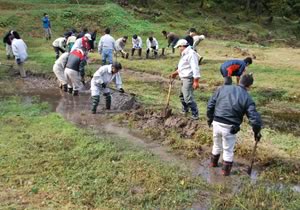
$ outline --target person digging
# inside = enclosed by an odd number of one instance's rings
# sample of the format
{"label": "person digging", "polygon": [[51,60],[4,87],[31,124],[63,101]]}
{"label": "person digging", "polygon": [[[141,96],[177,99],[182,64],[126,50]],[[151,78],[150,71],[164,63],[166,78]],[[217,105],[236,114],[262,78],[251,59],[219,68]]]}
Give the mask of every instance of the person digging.
{"label": "person digging", "polygon": [[213,145],[211,157],[210,167],[218,167],[218,161],[223,150],[223,161],[222,174],[229,177],[233,163],[234,149],[236,139],[236,135],[240,129],[240,126],[243,121],[243,116],[246,114],[252,127],[254,133],[255,141],[259,141],[261,137],[260,131],[262,126],[262,121],[260,115],[256,110],[256,105],[247,91],[248,91],[254,80],[252,74],[244,74],[241,78],[238,86],[232,85],[224,85],[219,88],[210,99],[207,106],[207,120],[209,128],[213,124]]}
{"label": "person digging", "polygon": [[100,97],[100,92],[101,94],[102,92],[105,97],[106,107],[107,111],[111,109],[111,101],[112,99],[109,87],[108,87],[111,82],[114,82],[116,86],[120,93],[124,93],[125,92],[123,88],[122,87],[122,82],[121,78],[120,71],[122,67],[121,63],[117,62],[114,62],[113,64],[102,66],[95,72],[91,81],[91,87],[92,109],[92,114],[96,114],[98,103],[99,105]]}
{"label": "person digging", "polygon": [[191,111],[193,120],[199,120],[199,114],[197,105],[194,99],[193,92],[195,89],[199,88],[200,68],[199,70],[198,62],[199,58],[195,51],[190,47],[188,42],[184,39],[180,39],[176,44],[175,48],[179,48],[180,54],[181,52],[181,57],[176,71],[175,71],[169,76],[174,79],[179,75],[182,82],[181,92],[179,96],[182,104],[182,112],[186,116],[190,109]]}
{"label": "person digging", "polygon": [[237,85],[238,83],[239,85],[239,80],[241,76],[246,70],[247,67],[251,64],[252,64],[252,58],[250,57],[248,57],[243,60],[239,60],[235,59],[236,60],[231,60],[227,61],[221,65],[220,70],[221,73],[224,78],[224,84],[232,84],[232,80],[231,78],[232,76],[236,76]]}

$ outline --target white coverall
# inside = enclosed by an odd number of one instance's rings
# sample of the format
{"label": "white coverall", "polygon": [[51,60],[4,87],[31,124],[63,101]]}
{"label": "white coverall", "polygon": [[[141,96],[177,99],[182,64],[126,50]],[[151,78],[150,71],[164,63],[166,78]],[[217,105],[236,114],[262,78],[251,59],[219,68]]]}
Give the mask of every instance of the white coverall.
{"label": "white coverall", "polygon": [[70,53],[66,52],[64,53],[56,60],[54,65],[53,66],[53,71],[55,74],[61,85],[67,84],[67,80],[65,76],[64,71],[68,58],[69,54]]}
{"label": "white coverall", "polygon": [[18,58],[20,62],[16,64],[18,64],[18,65],[21,77],[26,77],[26,73],[23,66],[25,61],[28,57],[27,51],[27,47],[25,43],[22,39],[18,39],[14,38],[12,41],[12,50],[16,60],[17,63]]}

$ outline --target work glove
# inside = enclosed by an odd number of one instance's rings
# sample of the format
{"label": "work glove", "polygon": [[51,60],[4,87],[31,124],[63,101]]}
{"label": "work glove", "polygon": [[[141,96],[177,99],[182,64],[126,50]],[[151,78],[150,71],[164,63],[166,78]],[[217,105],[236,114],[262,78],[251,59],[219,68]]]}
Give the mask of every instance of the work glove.
{"label": "work glove", "polygon": [[173,72],[170,76],[170,78],[175,79],[178,74],[178,72],[177,71]]}
{"label": "work glove", "polygon": [[212,121],[214,120],[208,119],[207,122],[209,129],[212,125]]}
{"label": "work glove", "polygon": [[255,141],[259,142],[262,136],[260,132],[256,133],[254,133],[254,135]]}
{"label": "work glove", "polygon": [[124,89],[122,88],[120,88],[119,91],[121,93],[125,93]]}
{"label": "work glove", "polygon": [[107,86],[106,83],[102,83],[101,86],[104,90]]}
{"label": "work glove", "polygon": [[20,58],[17,58],[16,60],[17,64],[21,64],[22,63]]}
{"label": "work glove", "polygon": [[199,78],[194,78],[193,85],[193,89],[198,89],[199,87]]}

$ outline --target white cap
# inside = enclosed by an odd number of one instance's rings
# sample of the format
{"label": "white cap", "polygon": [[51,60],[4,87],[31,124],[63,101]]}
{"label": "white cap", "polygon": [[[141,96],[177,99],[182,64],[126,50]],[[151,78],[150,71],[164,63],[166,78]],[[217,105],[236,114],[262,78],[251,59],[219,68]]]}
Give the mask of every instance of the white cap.
{"label": "white cap", "polygon": [[183,39],[179,39],[181,40],[178,40],[175,46],[174,47],[174,48],[178,48],[180,46],[188,46],[189,45],[187,41],[188,40]]}
{"label": "white cap", "polygon": [[87,33],[83,36],[87,37],[89,40],[93,40],[91,38],[91,35]]}

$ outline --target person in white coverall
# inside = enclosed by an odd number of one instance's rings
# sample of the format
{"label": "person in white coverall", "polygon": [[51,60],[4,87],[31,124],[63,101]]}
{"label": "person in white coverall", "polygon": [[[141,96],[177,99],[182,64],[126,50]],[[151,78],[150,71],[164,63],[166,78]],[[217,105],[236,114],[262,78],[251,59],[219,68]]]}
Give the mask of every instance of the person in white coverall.
{"label": "person in white coverall", "polygon": [[142,41],[141,37],[136,35],[135,33],[132,38],[132,43],[133,47],[132,48],[131,54],[132,58],[136,49],[138,50],[138,54],[140,58],[141,57],[142,51]]}
{"label": "person in white coverall", "polygon": [[65,52],[56,60],[54,65],[53,66],[53,71],[55,74],[58,80],[59,80],[60,86],[66,93],[68,89],[67,84],[67,80],[64,73],[64,70],[66,66],[68,60],[69,54],[68,52]]}
{"label": "person in white coverall", "polygon": [[26,72],[24,69],[24,63],[28,57],[27,51],[27,47],[24,41],[20,38],[19,34],[15,31],[12,32],[13,37],[12,42],[12,50],[15,57],[16,62],[19,68],[20,74],[22,78],[25,78],[26,76]]}
{"label": "person in white coverall", "polygon": [[56,59],[58,59],[60,55],[60,52],[63,53],[66,51],[66,38],[64,37],[60,37],[56,39],[55,39],[53,43],[52,44],[53,47],[56,55]]}
{"label": "person in white coverall", "polygon": [[95,72],[91,81],[91,86],[92,108],[92,114],[95,114],[100,100],[100,95],[102,92],[105,97],[106,107],[109,110],[111,107],[111,102],[112,98],[110,93],[109,84],[112,82],[114,82],[119,92],[124,93],[124,89],[122,87],[122,83],[121,76],[119,71],[122,69],[122,65],[118,62],[114,62],[113,64],[102,66]]}
{"label": "person in white coverall", "polygon": [[128,59],[129,53],[125,52],[125,50],[124,50],[128,37],[126,36],[124,36],[116,40],[115,44],[116,50],[117,55],[119,53],[121,53],[122,57],[123,58],[124,58]]}

